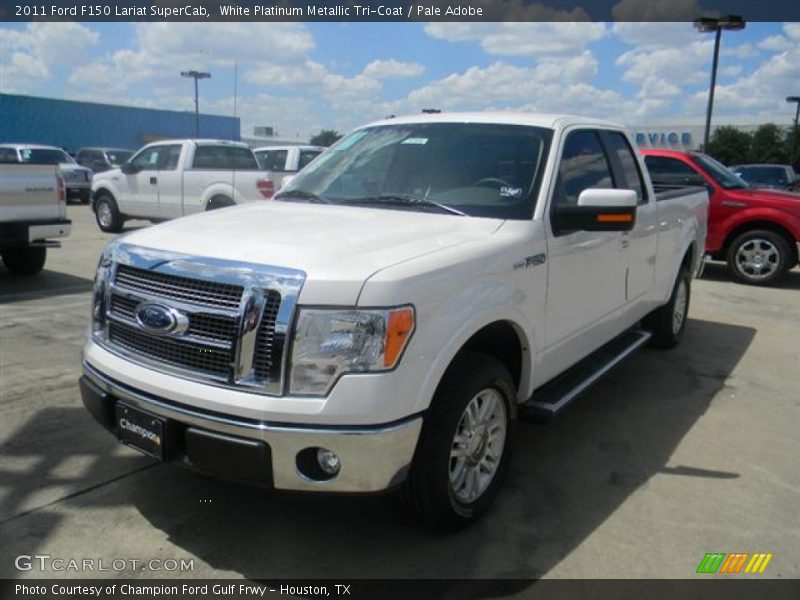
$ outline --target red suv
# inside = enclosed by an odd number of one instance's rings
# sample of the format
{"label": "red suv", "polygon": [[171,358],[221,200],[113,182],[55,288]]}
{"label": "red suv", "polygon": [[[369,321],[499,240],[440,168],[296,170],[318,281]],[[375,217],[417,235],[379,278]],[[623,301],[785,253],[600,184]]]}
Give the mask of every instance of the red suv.
{"label": "red suv", "polygon": [[769,285],[774,283],[785,273],[797,265],[800,251],[800,194],[780,191],[753,188],[719,162],[703,153],[642,149],[653,185],[658,189],[690,185],[704,186],[709,190],[710,204],[706,250],[713,259],[725,260],[736,278],[743,282],[756,285]]}

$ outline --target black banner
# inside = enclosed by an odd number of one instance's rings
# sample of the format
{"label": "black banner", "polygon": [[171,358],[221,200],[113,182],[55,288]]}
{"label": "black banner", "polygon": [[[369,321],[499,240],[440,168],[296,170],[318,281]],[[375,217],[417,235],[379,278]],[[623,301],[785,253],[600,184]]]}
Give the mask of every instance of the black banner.
{"label": "black banner", "polygon": [[729,15],[739,16],[748,21],[800,21],[800,2],[794,0],[593,0],[267,0],[0,0],[0,20],[7,21],[185,21],[316,21],[321,22],[354,21],[423,21],[484,22],[498,21],[521,22],[570,21],[664,22],[693,21],[699,17],[722,18]]}

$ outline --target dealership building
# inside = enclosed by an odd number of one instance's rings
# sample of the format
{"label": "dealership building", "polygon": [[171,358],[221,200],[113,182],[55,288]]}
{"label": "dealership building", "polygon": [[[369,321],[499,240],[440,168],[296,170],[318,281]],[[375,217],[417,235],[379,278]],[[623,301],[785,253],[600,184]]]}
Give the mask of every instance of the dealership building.
{"label": "dealership building", "polygon": [[[0,143],[24,143],[53,145],[74,152],[83,147],[94,146],[136,149],[149,142],[165,139],[195,137],[195,113],[83,102],[8,94],[0,94]],[[235,117],[199,114],[199,137],[240,141],[240,119]]]}
{"label": "dealership building", "polygon": [[[630,129],[635,138],[637,145],[641,148],[655,148],[681,150],[687,151],[699,149],[703,144],[705,128],[705,124],[676,124],[640,125],[631,125]],[[722,118],[718,121],[714,121],[711,128],[712,134],[716,128],[724,126],[732,126],[743,132],[750,133],[754,132],[767,121],[755,124],[728,123]],[[786,125],[787,136],[791,127]],[[774,120],[768,122],[773,122],[781,126],[779,122]]]}

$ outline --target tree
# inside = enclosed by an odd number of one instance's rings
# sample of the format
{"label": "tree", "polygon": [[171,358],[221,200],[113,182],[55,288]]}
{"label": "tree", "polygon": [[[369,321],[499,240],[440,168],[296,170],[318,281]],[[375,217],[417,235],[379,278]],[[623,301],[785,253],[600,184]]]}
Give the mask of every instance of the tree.
{"label": "tree", "polygon": [[744,164],[749,160],[752,143],[752,135],[748,133],[744,132],[733,126],[721,126],[714,131],[707,148],[704,148],[704,152],[712,156],[726,165]]}
{"label": "tree", "polygon": [[321,146],[329,146],[341,139],[342,135],[338,132],[334,130],[328,130],[324,129],[310,139],[310,144]]}
{"label": "tree", "polygon": [[785,140],[785,134],[784,129],[772,123],[759,126],[752,138],[749,161],[753,163],[782,164],[787,164],[789,160],[789,154]]}

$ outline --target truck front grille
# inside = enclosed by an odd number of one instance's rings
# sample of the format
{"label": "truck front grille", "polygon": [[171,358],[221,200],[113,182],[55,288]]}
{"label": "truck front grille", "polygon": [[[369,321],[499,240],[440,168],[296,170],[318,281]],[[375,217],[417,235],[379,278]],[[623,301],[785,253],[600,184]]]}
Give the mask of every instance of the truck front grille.
{"label": "truck front grille", "polygon": [[[286,343],[285,325],[278,332],[277,322],[282,300],[282,294],[276,290],[241,285],[149,270],[118,263],[112,276],[107,296],[106,325],[103,343],[135,362],[186,378],[215,383],[262,393],[280,393],[282,389],[282,369],[284,348]],[[178,311],[188,319],[188,324],[181,333],[152,332],[137,322],[137,310],[142,303],[155,304]],[[239,348],[254,348],[239,339],[244,314],[254,298],[261,298],[263,303],[256,329],[245,335],[255,336],[255,347],[250,357],[238,356]]]}

